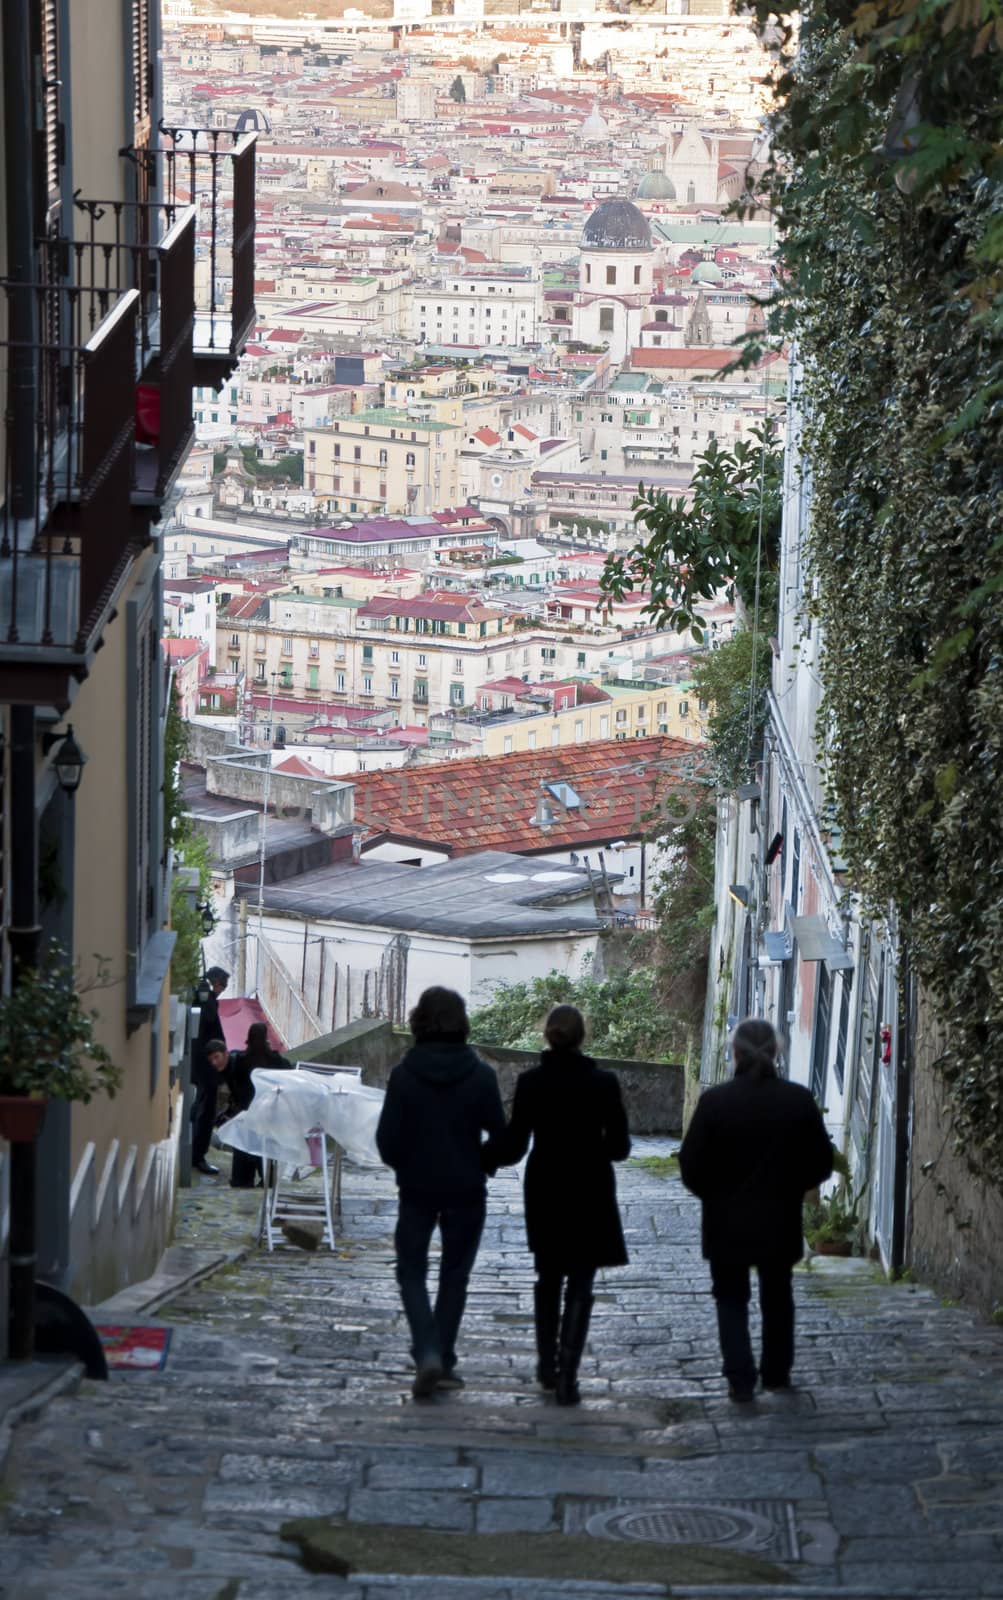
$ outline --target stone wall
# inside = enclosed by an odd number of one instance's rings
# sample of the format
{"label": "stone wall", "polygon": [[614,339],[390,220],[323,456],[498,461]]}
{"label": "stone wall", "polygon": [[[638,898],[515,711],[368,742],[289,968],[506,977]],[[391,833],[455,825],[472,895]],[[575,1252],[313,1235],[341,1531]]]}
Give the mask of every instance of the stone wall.
{"label": "stone wall", "polygon": [[949,1106],[932,1065],[940,1051],[940,1039],[931,1018],[921,1004],[917,1035],[910,1183],[911,1199],[907,1256],[910,1271],[951,1297],[964,1301],[988,1315],[1003,1306],[1003,1195],[971,1174],[963,1154],[954,1150]]}
{"label": "stone wall", "polygon": [[[614,1058],[596,1058],[599,1065],[613,1070],[618,1074],[631,1130],[635,1134],[679,1134],[683,1124],[684,1069],[680,1065],[644,1062]],[[362,1065],[364,1084],[384,1088],[391,1070],[410,1045],[410,1035],[381,1019],[361,1020],[294,1050],[294,1057],[305,1064],[311,1060],[326,1064]],[[538,1053],[479,1043],[474,1048],[497,1069],[502,1098],[509,1107],[518,1074],[538,1061]]]}

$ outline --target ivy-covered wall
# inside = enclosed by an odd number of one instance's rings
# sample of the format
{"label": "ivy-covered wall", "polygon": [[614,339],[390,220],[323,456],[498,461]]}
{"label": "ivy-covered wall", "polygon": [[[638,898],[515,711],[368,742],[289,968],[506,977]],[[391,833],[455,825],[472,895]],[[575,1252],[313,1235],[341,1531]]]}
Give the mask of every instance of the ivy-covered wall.
{"label": "ivy-covered wall", "polygon": [[[775,336],[796,336],[804,365],[805,445],[813,487],[808,553],[825,648],[820,662],[827,788],[836,810],[853,885],[878,917],[895,904],[901,934],[937,1025],[917,1077],[917,1133],[938,1116],[951,1135],[922,1160],[977,1175],[986,1207],[1003,1191],[1003,147],[1003,23],[995,0],[870,0],[858,5],[827,1],[804,14],[799,43],[760,11],[778,55],[773,167],[766,178],[783,237],[780,288],[770,316]],[[914,1245],[938,1189],[915,1185]]]}
{"label": "ivy-covered wall", "polygon": [[911,1195],[910,1232],[906,1247],[911,1269],[918,1278],[938,1284],[942,1292],[976,1306],[988,1316],[1003,1306],[1003,1195],[971,1171],[965,1151],[955,1150],[952,1124],[934,1065],[944,1049],[944,1039],[929,1010],[921,1005],[915,1044],[916,1087],[912,1135],[910,1185]]}

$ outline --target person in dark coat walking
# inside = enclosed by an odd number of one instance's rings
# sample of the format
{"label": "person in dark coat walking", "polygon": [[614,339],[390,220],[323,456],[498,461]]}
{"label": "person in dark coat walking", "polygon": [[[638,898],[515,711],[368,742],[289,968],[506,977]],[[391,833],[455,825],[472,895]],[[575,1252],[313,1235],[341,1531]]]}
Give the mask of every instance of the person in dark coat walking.
{"label": "person in dark coat walking", "polygon": [[192,1133],[192,1167],[206,1175],[216,1175],[219,1169],[208,1161],[207,1157],[216,1116],[219,1073],[209,1062],[208,1043],[218,1041],[224,1037],[218,1007],[218,998],[228,984],[229,976],[221,967],[211,967],[205,975],[210,995],[200,1007],[199,1027],[192,1056],[192,1081],[196,1091],[191,1111]]}
{"label": "person in dark coat walking", "polygon": [[534,1305],[538,1357],[537,1380],[544,1389],[555,1390],[559,1405],[580,1403],[577,1375],[591,1319],[594,1274],[599,1267],[626,1265],[628,1260],[617,1201],[613,1162],[625,1159],[632,1148],[617,1076],[581,1053],[586,1027],[580,1011],[566,1004],[551,1010],[543,1030],[549,1049],[542,1054],[540,1064],[518,1076],[510,1121],[504,1133],[485,1148],[487,1171],[520,1161],[533,1139],[524,1182],[526,1232],[537,1270]]}
{"label": "person in dark coat walking", "polygon": [[762,1349],[758,1373],[765,1389],[787,1389],[794,1358],[794,1312],[791,1268],[803,1255],[802,1205],[805,1193],[832,1175],[834,1152],[820,1112],[810,1091],[777,1075],[778,1040],[770,1023],[751,1017],[738,1025],[733,1038],[734,1078],[707,1090],[700,1098],[679,1153],[681,1180],[702,1201],[702,1251],[709,1261],[725,1378],[733,1401],[750,1402],[758,1379],[749,1333],[750,1267],[756,1266],[762,1322]]}
{"label": "person in dark coat walking", "polygon": [[[485,1217],[486,1186],[481,1157],[482,1134],[498,1135],[504,1127],[504,1115],[495,1071],[468,1046],[469,1025],[462,997],[446,988],[434,987],[423,992],[408,1021],[415,1043],[391,1073],[375,1138],[382,1160],[394,1170],[399,1188],[399,1212],[395,1236],[397,1280],[410,1330],[413,1356],[417,1370],[412,1389],[415,1398],[428,1398],[437,1387],[459,1388],[463,1381],[457,1371],[456,1342]],[[441,1237],[441,1262],[434,1310],[426,1284],[430,1240],[437,1226]]]}
{"label": "person in dark coat walking", "polygon": [[[291,1069],[292,1063],[269,1045],[267,1026],[257,1021],[249,1026],[244,1050],[230,1055],[223,1077],[230,1094],[231,1116],[249,1108],[254,1098],[255,1090],[251,1074],[259,1068]],[[253,1187],[257,1177],[263,1175],[262,1158],[234,1148],[232,1155],[230,1183],[232,1187],[243,1188]]]}

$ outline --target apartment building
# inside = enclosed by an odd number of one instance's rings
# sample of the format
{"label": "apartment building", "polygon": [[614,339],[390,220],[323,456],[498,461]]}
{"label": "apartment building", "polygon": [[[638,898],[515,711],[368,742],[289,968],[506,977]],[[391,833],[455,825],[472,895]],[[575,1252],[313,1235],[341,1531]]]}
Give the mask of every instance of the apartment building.
{"label": "apartment building", "polygon": [[[159,5],[150,0],[89,0],[86,6],[5,6],[2,19],[3,135],[20,164],[20,181],[0,194],[0,236],[4,258],[0,411],[6,427],[0,482],[5,534],[0,562],[0,731],[3,741],[0,932],[4,984],[20,985],[56,943],[86,981],[95,979],[95,950],[107,957],[112,982],[87,994],[101,1041],[123,1073],[120,1091],[83,1105],[50,1099],[38,1144],[0,1147],[0,1186],[12,1196],[11,1228],[20,1233],[17,1255],[8,1252],[6,1208],[0,1208],[0,1355],[6,1344],[8,1287],[15,1354],[30,1354],[32,1256],[41,1276],[91,1304],[153,1271],[170,1234],[183,1108],[169,1067],[170,857],[163,813],[163,743],[169,681],[161,645],[163,599],[158,531],[193,439],[192,390],[227,384],[254,320],[254,135],[199,151],[186,173],[191,192],[174,193],[159,141]],[[39,1195],[35,1238],[25,1241],[18,1198],[32,1185]],[[217,283],[195,273],[198,252],[221,266]]]}
{"label": "apartment building", "polygon": [[470,747],[470,753],[492,757],[599,740],[624,741],[660,733],[698,742],[706,737],[707,702],[694,696],[690,685],[684,682],[670,686],[616,679],[529,684],[516,677],[486,682],[477,693],[474,710],[435,716],[429,720],[430,745],[445,739]]}
{"label": "apartment building", "polygon": [[378,512],[428,514],[457,503],[459,496],[459,453],[464,434],[460,428],[425,415],[420,404],[405,409],[373,408],[346,419],[335,419],[329,428],[304,430],[304,484],[330,512],[368,516]]}
{"label": "apartment building", "polygon": [[410,291],[410,316],[407,330],[416,342],[484,348],[493,346],[534,344],[538,339],[542,313],[542,284],[538,273],[532,265],[471,271],[460,277],[415,284]]}

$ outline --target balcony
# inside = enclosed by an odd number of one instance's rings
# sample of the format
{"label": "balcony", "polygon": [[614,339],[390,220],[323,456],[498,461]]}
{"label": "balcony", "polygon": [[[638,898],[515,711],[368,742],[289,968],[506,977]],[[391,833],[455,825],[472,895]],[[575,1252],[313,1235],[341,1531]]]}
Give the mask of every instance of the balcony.
{"label": "balcony", "polygon": [[128,147],[121,153],[136,165],[138,188],[154,195],[172,217],[191,206],[196,214],[194,367],[196,384],[219,389],[234,370],[254,327],[255,173],[256,133],[238,135],[231,130],[160,125],[161,144],[151,147]]}
{"label": "balcony", "polygon": [[6,328],[23,335],[0,343],[0,401],[6,431],[0,521],[0,703],[51,704],[63,710],[72,701],[72,681],[85,678],[122,578],[135,552],[137,536],[132,514],[137,357],[141,295],[136,289],[112,296],[93,329],[89,328],[90,292],[78,286],[2,283]]}
{"label": "balcony", "polygon": [[189,207],[177,212],[157,204],[85,199],[78,194],[74,201],[78,224],[73,240],[60,240],[49,248],[48,278],[55,284],[67,268],[79,292],[73,302],[78,325],[70,329],[75,342],[81,342],[125,293],[136,292],[135,403],[135,447],[132,454],[131,494],[134,507],[159,509],[174,485],[193,442],[192,392],[195,381],[193,354],[194,318],[195,211]]}

